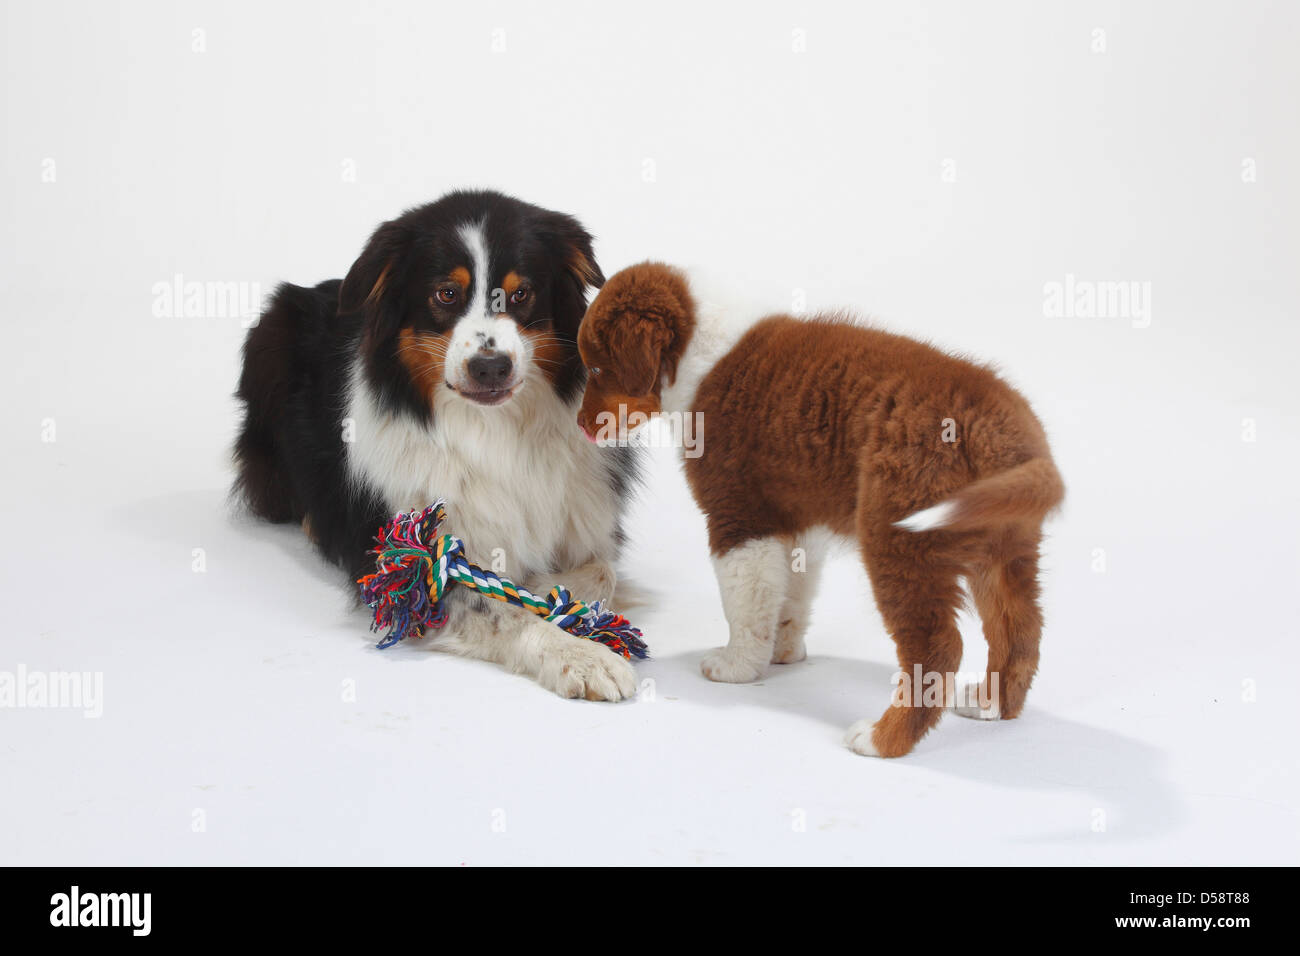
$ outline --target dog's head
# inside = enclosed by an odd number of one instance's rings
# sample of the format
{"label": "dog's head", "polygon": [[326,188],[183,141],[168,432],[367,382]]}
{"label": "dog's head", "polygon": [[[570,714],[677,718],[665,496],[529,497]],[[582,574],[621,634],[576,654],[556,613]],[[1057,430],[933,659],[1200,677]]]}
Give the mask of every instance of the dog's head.
{"label": "dog's head", "polygon": [[339,296],[339,314],[362,314],[364,370],[375,393],[387,408],[405,408],[422,417],[430,415],[435,401],[459,401],[483,407],[505,405],[522,389],[548,384],[566,401],[580,386],[583,374],[575,343],[589,287],[600,287],[604,280],[592,250],[592,238],[576,219],[493,192],[456,192],[380,226],[343,281]]}
{"label": "dog's head", "polygon": [[661,263],[647,262],[626,268],[610,278],[589,308],[578,333],[578,348],[589,377],[577,421],[589,438],[616,423],[619,435],[626,433],[628,416],[636,412],[647,417],[661,410],[661,388],[675,381],[678,364],[694,328],[695,307],[687,280],[679,270]]}

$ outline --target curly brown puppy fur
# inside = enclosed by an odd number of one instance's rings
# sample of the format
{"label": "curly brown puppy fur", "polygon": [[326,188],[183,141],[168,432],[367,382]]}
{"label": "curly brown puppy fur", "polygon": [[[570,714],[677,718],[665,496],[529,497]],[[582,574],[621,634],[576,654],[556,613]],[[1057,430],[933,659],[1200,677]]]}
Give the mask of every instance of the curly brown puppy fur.
{"label": "curly brown puppy fur", "polygon": [[[854,540],[865,563],[878,607],[895,642],[903,675],[890,706],[877,722],[861,721],[849,730],[848,743],[855,751],[893,757],[907,753],[950,705],[972,716],[1012,718],[1019,715],[1036,669],[1042,620],[1038,599],[1037,563],[1042,521],[1063,500],[1064,486],[1052,461],[1044,430],[1024,398],[989,369],[904,337],[863,326],[839,315],[802,320],[774,315],[731,333],[717,309],[699,302],[685,273],[664,264],[644,263],[612,276],[590,307],[579,330],[578,347],[590,374],[578,422],[591,437],[600,421],[616,421],[623,431],[629,412],[689,411],[703,417],[702,455],[685,461],[687,479],[706,520],[730,634],[728,646],[706,657],[702,670],[714,681],[755,680],[770,662],[798,661],[818,564],[821,532]],[[990,656],[978,703],[967,706],[952,683],[963,649],[955,620],[964,576],[983,623]]]}

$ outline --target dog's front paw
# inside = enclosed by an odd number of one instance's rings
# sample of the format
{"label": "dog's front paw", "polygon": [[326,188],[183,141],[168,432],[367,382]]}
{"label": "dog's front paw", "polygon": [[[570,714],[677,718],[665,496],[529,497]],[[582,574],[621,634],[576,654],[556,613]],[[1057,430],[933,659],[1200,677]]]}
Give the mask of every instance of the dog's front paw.
{"label": "dog's front paw", "polygon": [[635,672],[627,660],[600,644],[582,638],[567,636],[565,644],[545,658],[538,680],[541,684],[562,697],[602,701],[616,701],[634,696],[637,691]]}
{"label": "dog's front paw", "polygon": [[701,672],[710,680],[719,682],[738,683],[748,683],[757,679],[763,674],[763,666],[754,662],[731,647],[723,647],[715,650],[706,655],[701,664]]}

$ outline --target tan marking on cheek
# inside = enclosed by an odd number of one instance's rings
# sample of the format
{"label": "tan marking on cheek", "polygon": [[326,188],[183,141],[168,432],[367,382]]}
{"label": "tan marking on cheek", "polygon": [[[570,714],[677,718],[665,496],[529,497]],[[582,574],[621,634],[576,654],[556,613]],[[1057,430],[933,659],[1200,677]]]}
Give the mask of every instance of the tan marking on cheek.
{"label": "tan marking on cheek", "polygon": [[415,331],[409,328],[400,330],[398,341],[398,358],[409,374],[416,389],[432,403],[436,391],[443,383],[444,356],[450,341],[446,335]]}
{"label": "tan marking on cheek", "polygon": [[552,384],[557,383],[565,361],[565,353],[561,343],[552,331],[533,329],[521,329],[522,335],[530,342],[532,353],[532,361]]}
{"label": "tan marking on cheek", "polygon": [[468,269],[464,267],[456,267],[449,273],[449,278],[460,286],[463,292],[469,288],[471,277]]}
{"label": "tan marking on cheek", "polygon": [[522,278],[514,271],[510,271],[504,278],[502,283],[502,287],[507,297],[513,294],[522,282]]}

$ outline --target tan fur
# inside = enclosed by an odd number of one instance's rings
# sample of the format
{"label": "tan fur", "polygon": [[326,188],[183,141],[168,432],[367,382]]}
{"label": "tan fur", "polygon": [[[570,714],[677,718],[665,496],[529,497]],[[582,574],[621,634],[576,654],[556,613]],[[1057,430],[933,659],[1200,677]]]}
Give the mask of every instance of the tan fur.
{"label": "tan fur", "polygon": [[432,403],[437,389],[443,382],[444,356],[449,339],[447,335],[429,332],[418,332],[410,328],[403,328],[398,335],[398,358],[406,368],[419,391]]}
{"label": "tan fur", "polygon": [[[756,539],[794,539],[820,526],[856,540],[904,673],[954,674],[963,650],[954,618],[962,596],[958,578],[967,577],[989,647],[987,682],[997,673],[1002,718],[1018,716],[1037,666],[1041,618],[1038,602],[1037,563],[1042,521],[1065,494],[1042,427],[1023,397],[988,369],[912,340],[832,316],[809,320],[776,315],[755,323],[701,380],[691,411],[703,414],[703,453],[684,464],[691,489],[707,519],[711,551],[719,558]],[[584,363],[601,371],[589,379],[579,420],[587,428],[600,412],[657,411],[695,329],[695,306],[684,274],[663,264],[645,263],[612,276],[589,309],[577,338]],[[905,754],[939,719],[941,707],[891,706],[872,728],[869,746],[884,757]],[[930,531],[907,531],[896,522],[945,501],[951,505],[946,525]]]}

